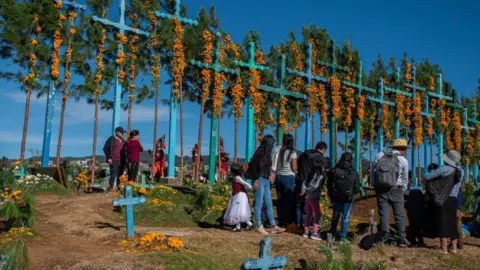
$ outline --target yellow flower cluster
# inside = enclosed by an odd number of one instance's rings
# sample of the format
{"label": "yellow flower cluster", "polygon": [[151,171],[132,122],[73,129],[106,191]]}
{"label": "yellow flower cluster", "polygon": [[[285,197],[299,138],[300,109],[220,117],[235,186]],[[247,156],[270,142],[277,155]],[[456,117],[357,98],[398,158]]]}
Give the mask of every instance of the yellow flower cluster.
{"label": "yellow flower cluster", "polygon": [[409,62],[405,62],[404,67],[404,80],[406,83],[410,83],[412,79],[412,74],[410,73],[411,69],[411,64]]}
{"label": "yellow flower cluster", "polygon": [[275,120],[275,119],[273,115],[269,113],[268,116],[268,121],[267,119],[268,124],[273,124]]}
{"label": "yellow flower cluster", "polygon": [[[455,148],[454,142],[452,140],[452,135],[451,137],[452,131],[453,130],[448,130],[446,129],[444,133],[445,135],[445,147],[447,151]],[[451,113],[451,109],[447,109],[445,119],[446,124],[447,122],[447,127],[452,120]]]}
{"label": "yellow flower cluster", "polygon": [[253,106],[255,118],[254,116],[255,122],[257,124],[259,124],[261,120],[262,107],[264,104],[264,98],[262,93],[258,90],[258,86],[260,85],[261,81],[261,76],[259,71],[255,69],[251,68],[253,69],[250,69],[250,82],[248,90],[248,95],[250,96],[251,102],[251,103],[252,108]]}
{"label": "yellow flower cluster", "polygon": [[395,99],[396,117],[399,119],[400,123],[404,123],[405,121],[405,113],[404,108],[405,110],[404,104],[405,100],[405,96],[401,94],[397,93],[395,95]]}
{"label": "yellow flower cluster", "polygon": [[60,1],[56,2],[58,1],[54,1],[54,7],[57,9],[61,9],[62,7],[62,2]]}
{"label": "yellow flower cluster", "polygon": [[365,96],[361,95],[357,97],[357,116],[360,121],[363,121],[365,113],[364,109],[365,101]]}
{"label": "yellow flower cluster", "polygon": [[[212,64],[213,62],[212,54],[213,50],[213,44],[212,46],[213,37],[211,33],[208,29],[204,29],[202,33],[203,46],[203,50],[202,54],[203,58],[203,62],[208,64]],[[203,84],[202,85],[202,91],[201,98],[204,103],[208,98],[210,94],[211,76],[211,70],[207,69],[203,69],[201,72],[201,76]]]}
{"label": "yellow flower cluster", "polygon": [[307,104],[309,109],[309,113],[312,114],[314,114],[318,109],[317,107],[319,103],[320,97],[319,98],[320,92],[319,94],[320,90],[319,84],[321,84],[316,82],[317,81],[312,81],[311,85],[306,88],[306,90],[308,97]]}
{"label": "yellow flower cluster", "polygon": [[117,41],[122,44],[126,44],[128,41],[128,39],[126,35],[125,34],[117,33],[116,36]]}
{"label": "yellow flower cluster", "polygon": [[371,113],[369,118],[371,123],[369,133],[370,138],[370,142],[373,142],[373,140],[375,136],[376,132],[375,128],[376,116],[377,112],[374,108]]}
{"label": "yellow flower cluster", "polygon": [[288,122],[287,117],[286,103],[287,105],[288,100],[286,97],[282,97],[280,101],[279,116],[279,125],[285,133]]}
{"label": "yellow flower cluster", "polygon": [[33,236],[33,234],[30,229],[31,228],[23,227],[15,227],[10,229],[7,233],[3,234],[2,233],[2,237],[0,237],[0,245],[2,245],[15,241],[20,238],[26,237]]}
{"label": "yellow flower cluster", "polygon": [[72,22],[73,24],[74,19],[77,17],[77,13],[74,11],[69,11],[68,15],[67,17],[71,24]]}
{"label": "yellow flower cluster", "polygon": [[59,56],[60,52],[60,48],[63,42],[62,38],[61,38],[62,20],[65,17],[61,14],[60,14],[56,29],[55,29],[53,37],[54,37],[53,46],[52,56],[51,73],[52,79],[57,80],[59,76],[60,72],[59,69],[60,61]]}
{"label": "yellow flower cluster", "polygon": [[470,130],[468,130],[466,136],[466,144],[464,149],[464,153],[465,161],[467,165],[470,165],[473,157],[474,149],[474,139],[472,135]]}
{"label": "yellow flower cluster", "polygon": [[327,109],[328,111],[328,105],[326,95],[325,85],[321,82],[318,86],[319,89],[318,94],[320,108],[321,128],[321,134],[325,134],[327,130],[328,114]]}
{"label": "yellow flower cluster", "polygon": [[414,106],[413,114],[415,122],[414,129],[414,137],[413,141],[414,145],[420,145],[423,141],[423,119],[421,115],[420,116],[421,108],[421,96],[417,94],[413,101],[413,108]]}
{"label": "yellow flower cluster", "polygon": [[[223,84],[225,80],[225,76],[224,74],[219,72],[215,72],[214,75],[213,95],[212,100],[213,114],[216,118],[220,117],[222,107],[223,99],[225,95],[225,90]],[[224,58],[224,47],[225,46],[221,45],[219,51],[219,64],[223,66]]]}
{"label": "yellow flower cluster", "polygon": [[386,104],[382,104],[382,108],[381,123],[384,134],[384,137],[387,141],[392,137],[392,133],[390,127],[390,122],[391,122],[389,106]]}
{"label": "yellow flower cluster", "polygon": [[256,51],[255,54],[255,62],[261,65],[265,65],[266,61],[265,62],[265,57],[264,52],[260,51]]}
{"label": "yellow flower cluster", "polygon": [[446,100],[441,99],[441,100],[438,101],[438,108],[440,111],[440,124],[444,130],[445,129],[448,127],[448,116],[446,111],[445,110]]}
{"label": "yellow flower cluster", "polygon": [[105,36],[106,29],[102,27],[101,31],[101,35],[97,46],[96,65],[97,70],[96,68],[95,78],[94,82],[95,82],[94,96],[98,97],[100,96],[102,92],[99,87],[103,79],[103,69],[104,71],[103,55],[105,48],[106,34]]}
{"label": "yellow flower cluster", "polygon": [[173,209],[172,208],[175,204],[173,202],[169,201],[163,201],[159,199],[155,198],[157,199],[148,200],[150,201],[147,201],[155,206],[163,206],[167,208],[169,210]]}
{"label": "yellow flower cluster", "polygon": [[75,180],[79,183],[83,185],[84,190],[88,189],[89,178],[90,178],[88,173],[89,172],[85,171],[78,174]]}
{"label": "yellow flower cluster", "polygon": [[340,105],[341,101],[341,83],[339,79],[333,76],[329,78],[330,94],[331,92],[330,96],[332,104],[331,112],[333,117],[338,118],[340,117],[341,113],[341,109]]}
{"label": "yellow flower cluster", "polygon": [[345,125],[347,128],[351,126],[352,122],[352,111],[355,107],[355,89],[351,87],[344,87],[344,91],[343,91],[345,103],[344,105],[345,109]]}
{"label": "yellow flower cluster", "polygon": [[172,18],[173,26],[173,32],[174,40],[173,49],[172,68],[173,86],[172,95],[175,100],[179,96],[180,92],[181,85],[182,79],[184,75],[184,70],[186,65],[184,53],[183,42],[183,35],[184,31],[183,27],[181,23],[177,18]]}
{"label": "yellow flower cluster", "polygon": [[452,121],[453,123],[453,139],[455,150],[459,151],[460,152],[461,151],[462,133],[461,120],[459,111],[455,111],[453,115]]}
{"label": "yellow flower cluster", "polygon": [[[289,44],[289,48],[294,57],[295,65],[295,69],[300,71],[304,71],[304,66],[302,62],[302,56],[297,42],[292,42]],[[302,87],[304,83],[304,81],[302,77],[296,77],[292,82],[289,88],[292,92],[300,92]]]}

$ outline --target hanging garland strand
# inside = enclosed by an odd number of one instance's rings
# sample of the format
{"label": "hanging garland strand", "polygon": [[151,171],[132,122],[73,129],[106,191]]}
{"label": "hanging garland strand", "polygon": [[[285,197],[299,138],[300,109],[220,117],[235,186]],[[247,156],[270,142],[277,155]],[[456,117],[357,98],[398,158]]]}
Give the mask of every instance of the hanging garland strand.
{"label": "hanging garland strand", "polygon": [[[212,104],[213,110],[213,115],[217,118],[221,116],[221,111],[222,107],[223,99],[225,95],[223,83],[225,80],[225,76],[224,74],[219,72],[215,72],[214,75],[214,81],[212,101],[213,105]],[[219,54],[219,64],[223,66],[224,60],[224,44],[220,45]]]}
{"label": "hanging garland strand", "polygon": [[[243,115],[243,100],[245,97],[245,93],[242,87],[242,79],[240,75],[236,76],[234,85],[231,90],[232,104],[232,108],[235,119],[237,122]],[[233,43],[229,34],[228,33],[225,37],[226,50],[233,54],[235,60],[240,61],[241,55],[237,44]],[[240,67],[235,68],[240,72]]]}
{"label": "hanging garland strand", "polygon": [[[51,71],[51,76],[53,80],[58,80],[60,73],[59,69],[60,61],[59,54],[60,56],[60,48],[63,42],[61,35],[62,24],[62,20],[66,19],[66,18],[59,10],[59,17],[57,22],[57,26],[54,32],[53,39],[54,37],[53,44],[52,56]],[[61,10],[61,5],[54,5],[57,9]]]}
{"label": "hanging garland strand", "polygon": [[329,84],[331,92],[330,99],[331,97],[332,107],[331,112],[333,117],[338,118],[340,117],[341,113],[340,102],[341,104],[341,83],[339,79],[334,76],[330,77],[329,78]]}
{"label": "hanging garland strand", "polygon": [[100,86],[103,79],[103,73],[104,67],[103,58],[103,54],[105,50],[105,42],[107,38],[105,34],[106,33],[106,29],[102,27],[101,30],[101,35],[97,46],[96,65],[97,70],[96,68],[95,79],[94,81],[95,85],[93,95],[96,97],[100,97],[102,93],[102,92],[99,87]]}
{"label": "hanging garland strand", "polygon": [[68,89],[69,81],[71,76],[71,72],[69,71],[70,65],[70,63],[72,59],[72,46],[71,41],[77,32],[77,31],[73,26],[73,22],[77,16],[76,12],[72,11],[69,11],[67,18],[68,18],[69,24],[69,32],[67,48],[66,47],[65,64],[64,62],[65,67],[64,84],[63,99],[65,102],[68,98]]}
{"label": "hanging garland strand", "polygon": [[[184,70],[186,66],[183,44],[183,34],[184,30],[182,24],[177,18],[172,18],[173,26],[173,32],[174,36],[173,53],[172,64],[173,88],[172,95],[174,100],[176,100],[180,94],[181,81],[184,75]],[[211,34],[208,30],[204,30],[203,36],[205,44],[204,47],[204,59],[207,63],[211,64],[212,62],[211,53],[213,49],[211,42],[212,38]],[[210,71],[206,72],[209,74],[204,76],[204,72],[208,69],[202,69],[202,79],[204,79],[204,84],[203,91],[207,90],[204,100],[208,98],[210,83]],[[206,31],[208,33],[209,37],[204,36]],[[207,51],[207,46],[209,46],[209,50]],[[206,57],[207,52],[209,58]],[[206,77],[208,76],[208,80]],[[205,88],[205,84],[207,85]],[[202,94],[202,98],[204,97]]]}
{"label": "hanging garland strand", "polygon": [[454,149],[458,151],[459,152],[461,152],[462,138],[462,133],[461,120],[460,113],[459,111],[455,111],[453,115],[453,120],[452,118],[453,126],[453,135]]}
{"label": "hanging garland strand", "polygon": [[447,151],[454,149],[454,142],[453,144],[451,133],[452,135],[452,129],[450,128],[448,122],[449,124],[452,120],[451,114],[451,110],[449,107],[446,112],[446,115],[445,120],[447,124],[447,129],[445,129],[444,133],[445,143],[445,147]]}
{"label": "hanging garland strand", "polygon": [[[260,85],[261,81],[261,73],[257,70],[252,68],[250,71],[250,84],[248,90],[248,94],[251,99],[251,104],[254,110],[254,116],[255,114],[254,121],[256,126],[261,127],[265,124],[261,114],[263,110],[264,100],[263,94],[258,90],[258,86]],[[265,65],[265,61],[262,53],[256,52],[255,57],[255,62],[261,65]]]}
{"label": "hanging garland strand", "polygon": [[369,119],[370,119],[370,128],[369,133],[370,143],[371,141],[372,143],[375,136],[376,132],[375,125],[376,115],[376,111],[374,108],[371,112]]}
{"label": "hanging garland strand", "polygon": [[421,106],[422,100],[421,95],[418,95],[414,98],[413,103],[413,108],[414,106],[413,114],[415,122],[414,127],[414,136],[413,141],[414,145],[418,146],[419,145],[423,142],[423,119],[421,115],[420,114],[421,110]]}
{"label": "hanging garland strand", "polygon": [[381,108],[382,108],[381,122],[382,128],[384,132],[384,137],[387,141],[391,139],[392,135],[392,133],[390,127],[390,113],[389,106],[386,104],[382,104]]}
{"label": "hanging garland strand", "polygon": [[32,90],[31,89],[31,85],[32,85],[34,81],[36,76],[34,67],[35,67],[37,57],[36,57],[35,53],[35,49],[38,45],[38,41],[35,39],[35,35],[38,35],[41,31],[40,25],[39,27],[38,24],[38,16],[34,15],[32,22],[33,26],[32,31],[34,35],[31,39],[30,45],[31,43],[29,58],[28,71],[28,75],[24,77],[23,76],[22,83],[27,90],[28,91]]}
{"label": "hanging garland strand", "polygon": [[[202,31],[203,49],[202,55],[203,57],[203,61],[208,64],[212,64],[213,62],[212,54],[213,50],[213,46],[212,43],[213,37],[209,30],[206,29]],[[211,72],[210,69],[202,69],[201,74],[202,81],[203,81],[201,98],[203,102],[209,97],[210,93],[211,76]]]}
{"label": "hanging garland strand", "polygon": [[[128,67],[129,75],[129,82],[128,89],[130,93],[129,94],[129,101],[132,102],[135,98],[134,92],[136,88],[135,81],[137,75],[137,71],[136,62],[138,58],[138,54],[139,48],[138,50],[137,44],[139,40],[139,38],[138,34],[134,34],[128,42],[129,56],[129,69]],[[133,13],[129,15],[129,19],[132,21],[132,27],[135,28],[138,26],[138,17],[137,15]]]}
{"label": "hanging garland strand", "polygon": [[[427,128],[426,133],[430,143],[433,143],[434,125],[433,117],[427,117]],[[430,101],[429,105],[427,105],[430,109],[430,113],[434,115],[436,114],[436,109],[437,101],[435,98],[431,98]],[[435,84],[435,80],[433,76],[430,76],[430,80],[429,91],[435,91],[436,86]]]}
{"label": "hanging garland strand", "polygon": [[478,123],[475,127],[475,136],[474,145],[475,149],[476,159],[477,164],[480,164],[480,126]]}
{"label": "hanging garland strand", "polygon": [[[318,100],[320,111],[319,110],[321,121],[321,133],[324,134],[327,132],[328,114],[328,104],[326,96],[326,91],[325,84],[321,83],[319,83],[318,88]],[[319,69],[319,76],[323,76],[325,69],[323,67]]]}
{"label": "hanging garland strand", "polygon": [[466,139],[466,144],[464,148],[464,153],[465,163],[468,165],[470,165],[472,161],[472,159],[474,152],[474,139],[470,130],[467,130]]}

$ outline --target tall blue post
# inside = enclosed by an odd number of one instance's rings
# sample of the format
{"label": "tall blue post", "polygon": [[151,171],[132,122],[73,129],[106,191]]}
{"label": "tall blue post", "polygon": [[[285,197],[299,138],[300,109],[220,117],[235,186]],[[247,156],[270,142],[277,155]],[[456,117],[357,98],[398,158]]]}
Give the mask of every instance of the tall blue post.
{"label": "tall blue post", "polygon": [[[424,164],[423,173],[426,174],[428,173],[429,158],[429,145],[433,142],[429,142],[429,140],[428,136],[425,136],[424,139],[423,148],[424,146]],[[428,114],[429,112],[429,96],[427,95],[426,94],[424,98],[425,110]],[[426,125],[427,124],[424,124],[424,128]]]}
{"label": "tall blue post", "polygon": [[[443,160],[441,156],[443,154],[444,150],[444,132],[439,132],[441,133],[437,134],[438,139],[437,144],[437,153],[438,151],[437,161],[438,165],[443,166],[444,164]],[[443,95],[442,90],[442,83],[443,85],[442,75],[440,72],[438,75],[437,73],[436,82],[437,94],[442,95]],[[441,110],[437,110],[437,114],[439,115],[441,114]]]}
{"label": "tall blue post", "polygon": [[177,113],[177,103],[174,99],[172,95],[170,98],[169,110],[170,109],[169,133],[168,154],[168,164],[167,177],[171,177],[171,178],[175,177],[175,167],[176,145],[176,127],[177,119],[176,121]]}
{"label": "tall blue post", "polygon": [[[384,151],[384,147],[383,130],[382,125],[380,124],[377,131],[378,149],[379,153],[381,151]],[[383,100],[384,98],[384,83],[383,78],[380,78],[378,82],[378,87],[380,95],[380,99]],[[382,115],[382,106],[381,104],[377,104],[377,119],[381,119]]]}
{"label": "tall blue post", "polygon": [[[477,152],[475,149],[474,152],[472,160],[472,174],[473,182],[476,183],[478,182],[478,167]],[[475,126],[475,130],[476,130],[476,126],[480,124],[477,120],[477,108],[476,103],[472,103],[471,119]],[[479,143],[475,141],[474,139],[474,143]],[[476,149],[476,147],[473,148]]]}
{"label": "tall blue post", "polygon": [[[177,101],[173,97],[173,90],[172,88],[169,106],[170,107],[169,126],[169,137],[168,166],[167,177],[175,177],[175,167],[176,145],[176,125],[177,117],[176,113]],[[180,8],[181,0],[175,0],[175,6],[174,15],[157,11],[154,12],[155,16],[165,19],[171,19],[175,18],[179,20],[183,24],[198,25],[198,21],[186,18],[180,16]],[[201,153],[198,154],[201,156]]]}
{"label": "tall blue post", "polygon": [[[398,117],[395,117],[394,128],[394,137],[395,139],[399,139],[400,137],[400,121]],[[397,67],[396,70],[396,79],[397,87],[399,87],[400,81],[400,68]]]}
{"label": "tall blue post", "polygon": [[56,90],[55,87],[55,83],[52,79],[49,82],[49,90],[47,99],[47,103],[45,121],[43,141],[42,152],[42,164],[41,164],[43,168],[49,167],[50,151],[51,136],[52,128],[52,122],[54,114],[55,100],[55,94]]}
{"label": "tall blue post", "polygon": [[[50,78],[47,100],[46,113],[45,120],[43,141],[42,150],[42,161],[41,165],[45,168],[49,166],[50,150],[51,139],[52,123],[54,114],[56,91],[55,81]],[[85,6],[78,4],[74,2],[67,1],[55,0],[55,2],[62,4],[62,7],[68,6],[75,9],[85,10]]]}
{"label": "tall blue post", "polygon": [[218,134],[218,123],[219,119],[215,117],[212,116],[211,121],[210,139],[209,160],[209,170],[208,177],[210,185],[215,183],[215,167],[217,154],[217,150]]}
{"label": "tall blue post", "polygon": [[[467,108],[462,108],[462,122],[464,127],[463,127],[462,146],[465,147],[467,143],[467,136],[469,127],[468,126],[468,115]],[[465,163],[464,166],[464,181],[469,181],[470,177],[470,170],[469,165]]]}

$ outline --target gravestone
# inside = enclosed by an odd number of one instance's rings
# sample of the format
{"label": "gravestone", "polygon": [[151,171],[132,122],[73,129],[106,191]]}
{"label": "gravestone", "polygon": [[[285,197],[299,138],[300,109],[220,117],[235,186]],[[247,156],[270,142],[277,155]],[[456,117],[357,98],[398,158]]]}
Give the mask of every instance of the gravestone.
{"label": "gravestone", "polygon": [[136,197],[132,197],[132,188],[129,184],[125,188],[125,197],[122,199],[117,199],[113,200],[113,205],[116,206],[126,206],[126,212],[125,210],[126,218],[126,222],[127,234],[128,240],[132,238],[134,234],[134,227],[133,206],[136,204],[142,204],[146,202],[146,198],[144,196]]}
{"label": "gravestone", "polygon": [[[61,183],[57,168],[55,167],[41,168],[39,167],[35,168],[35,167],[30,169],[32,175],[38,175],[36,174],[46,175],[51,177],[57,181],[59,183]],[[61,171],[63,179],[65,179],[65,176],[63,168],[61,168]]]}
{"label": "gravestone", "polygon": [[246,259],[243,263],[241,269],[248,270],[252,270],[257,269],[261,270],[276,269],[283,269],[287,264],[287,258],[283,256],[274,257],[270,255],[272,237],[268,236],[263,239],[260,243],[259,259]]}
{"label": "gravestone", "polygon": [[172,186],[181,186],[183,185],[183,181],[179,178],[173,177],[161,177],[160,179],[159,177],[158,183],[163,185]]}

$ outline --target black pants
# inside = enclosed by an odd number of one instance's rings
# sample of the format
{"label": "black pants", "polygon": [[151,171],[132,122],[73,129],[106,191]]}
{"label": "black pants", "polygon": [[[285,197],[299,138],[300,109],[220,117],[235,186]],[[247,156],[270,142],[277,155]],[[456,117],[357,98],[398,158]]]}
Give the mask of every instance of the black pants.
{"label": "black pants", "polygon": [[138,173],[139,165],[138,163],[133,162],[129,162],[128,165],[128,176],[129,181],[133,181],[136,182]]}
{"label": "black pants", "polygon": [[114,187],[115,181],[117,181],[117,187],[118,185],[119,178],[122,174],[121,163],[120,161],[112,161],[112,164],[110,164],[110,174],[109,187],[112,188]]}

